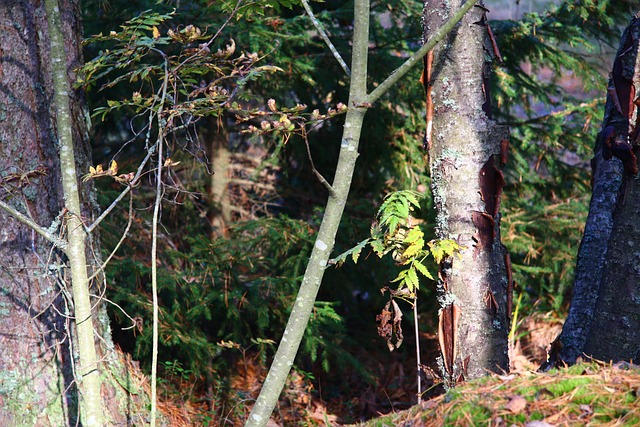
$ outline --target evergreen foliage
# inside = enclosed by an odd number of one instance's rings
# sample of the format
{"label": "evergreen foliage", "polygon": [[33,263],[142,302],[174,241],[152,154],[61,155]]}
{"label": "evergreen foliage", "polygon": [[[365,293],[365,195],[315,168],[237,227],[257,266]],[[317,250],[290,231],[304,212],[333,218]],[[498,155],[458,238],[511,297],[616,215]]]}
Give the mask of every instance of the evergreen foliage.
{"label": "evergreen foliage", "polygon": [[[211,375],[225,365],[228,359],[222,354],[229,348],[255,350],[260,360],[265,361],[274,331],[281,331],[285,324],[310,251],[313,230],[304,222],[282,216],[258,221],[240,223],[233,227],[229,238],[212,240],[203,237],[187,238],[189,252],[165,251],[165,261],[172,269],[165,269],[159,280],[161,353],[163,360],[178,360],[184,368],[199,376]],[[143,361],[149,361],[151,339],[149,293],[149,267],[144,259],[134,256],[114,262],[109,278],[110,282],[119,284],[110,299],[139,321],[134,356]],[[310,357],[311,361],[319,360],[327,371],[330,367],[331,355],[341,355],[341,348],[335,344],[347,341],[341,317],[336,313],[333,302],[318,302],[301,354]],[[118,326],[128,326],[128,318],[116,311],[114,315]]]}
{"label": "evergreen foliage", "polygon": [[[518,20],[490,21],[504,62],[495,64],[491,87],[495,120],[512,126],[511,156],[505,170],[507,185],[504,190],[502,238],[511,253],[515,275],[524,306],[542,300],[539,308],[561,310],[566,306],[581,229],[587,214],[589,195],[588,163],[602,113],[605,80],[599,50],[616,43],[633,1],[566,1]],[[248,350],[263,362],[272,355],[272,340],[281,334],[308,258],[311,240],[318,226],[318,205],[326,189],[311,171],[308,151],[321,175],[328,176],[336,164],[341,117],[315,123],[304,135],[256,134],[238,145],[263,147],[270,153],[269,164],[279,168],[277,191],[280,197],[270,216],[232,226],[229,237],[210,240],[199,216],[203,202],[190,194],[202,191],[205,164],[174,155],[190,166],[171,170],[181,190],[170,194],[178,204],[166,208],[162,277],[160,282],[162,359],[176,362],[193,375],[219,384],[232,363]],[[326,112],[347,98],[346,77],[299,6],[288,0],[263,2],[209,1],[185,1],[174,13],[167,4],[113,0],[108,2],[87,2],[85,20],[88,31],[108,33],[116,28],[118,37],[100,36],[87,49],[91,82],[104,88],[88,93],[95,112],[105,121],[95,125],[96,164],[110,160],[124,147],[115,134],[128,129],[136,113],[147,107],[160,73],[162,56],[152,50],[160,47],[178,64],[201,39],[189,39],[188,25],[210,35],[226,24],[223,33],[208,47],[212,53],[234,44],[237,52],[220,60],[215,71],[200,62],[189,69],[181,95],[188,95],[219,69],[226,75],[243,65],[235,62],[243,52],[256,53],[250,69],[262,71],[228,80],[220,86],[238,100],[234,108],[266,111],[267,100],[273,99],[281,112],[291,113],[300,105]],[[385,346],[375,338],[374,312],[385,303],[373,295],[363,304],[354,295],[375,294],[380,285],[397,279],[399,286],[416,293],[419,274],[429,277],[425,255],[440,257],[456,250],[433,241],[433,221],[425,156],[422,146],[425,108],[418,70],[414,71],[368,112],[354,184],[335,250],[346,250],[365,235],[371,236],[335,260],[339,264],[349,256],[357,263],[328,273],[302,346],[299,367],[317,374],[337,366],[362,366],[352,355],[356,346],[368,349]],[[148,235],[145,231],[148,201],[142,191],[136,195],[136,219],[125,256],[114,262],[109,274],[109,297],[138,321],[135,337],[127,336],[137,359],[148,361],[151,338],[147,251]],[[422,1],[391,0],[372,4],[369,88],[382,80],[419,44]],[[350,50],[352,2],[313,2],[313,10],[346,60]],[[225,101],[200,92],[195,113],[217,115],[230,123],[237,113],[210,107]],[[104,228],[107,247],[113,247],[125,221],[121,215]],[[118,310],[112,310],[117,329],[130,323]],[[394,254],[381,260],[369,259],[364,249],[369,244],[377,255]],[[418,208],[413,214],[423,221],[420,227],[407,224],[411,207]],[[187,151],[203,151],[193,137]],[[581,88],[568,92],[567,82],[574,79]],[[142,158],[144,154],[130,147],[131,158]],[[122,61],[133,41],[135,54]],[[412,191],[393,193],[405,189],[425,191],[425,198]],[[231,123],[229,131],[237,133],[242,127]],[[122,73],[108,81],[106,72]],[[369,227],[382,203],[377,223]],[[154,12],[130,20],[149,8]],[[428,286],[419,291],[430,297]],[[592,94],[584,98],[582,86]],[[128,21],[128,31],[119,26]],[[162,36],[154,37],[154,26]]]}

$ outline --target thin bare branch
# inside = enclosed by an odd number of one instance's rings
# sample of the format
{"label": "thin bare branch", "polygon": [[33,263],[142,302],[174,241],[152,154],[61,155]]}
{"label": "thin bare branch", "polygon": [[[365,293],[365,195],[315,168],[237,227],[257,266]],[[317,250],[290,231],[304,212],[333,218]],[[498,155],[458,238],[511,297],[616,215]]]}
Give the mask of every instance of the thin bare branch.
{"label": "thin bare branch", "polygon": [[315,167],[310,150],[310,148],[306,132],[303,128],[303,138],[305,142],[307,153],[311,164],[312,170],[314,174],[322,184],[326,187],[329,192],[331,196],[335,196],[335,192],[333,188],[323,176],[319,173]]}
{"label": "thin bare branch", "polygon": [[500,124],[513,127],[544,123],[548,120],[555,118],[563,118],[585,108],[594,108],[598,105],[604,105],[606,100],[604,97],[599,97],[587,102],[581,103],[577,105],[566,108],[562,110],[552,112],[538,116],[529,118],[525,120],[506,122],[500,122]]}
{"label": "thin bare branch", "polygon": [[93,274],[93,275],[89,277],[89,282],[95,278],[104,270],[119,248],[126,238],[130,229],[132,224],[133,214],[133,194],[130,192],[129,209],[128,222],[126,227],[120,239],[112,251],[107,258]]}
{"label": "thin bare branch", "polygon": [[55,246],[60,248],[66,250],[67,246],[67,242],[63,239],[54,235],[47,230],[43,228],[32,219],[15,209],[0,199],[0,207],[20,222],[28,226],[33,230],[42,236],[51,243]]}
{"label": "thin bare branch", "polygon": [[376,101],[417,64],[418,64],[427,53],[435,47],[437,43],[445,37],[465,15],[467,11],[473,7],[478,0],[468,0],[443,26],[439,28],[427,42],[398,68],[374,90],[366,96],[365,103],[372,104]]}
{"label": "thin bare branch", "polygon": [[151,379],[151,403],[150,426],[155,427],[157,414],[157,377],[159,317],[157,281],[157,247],[158,225],[159,215],[163,196],[162,189],[163,147],[164,145],[164,127],[161,121],[164,103],[166,99],[169,79],[169,73],[167,60],[164,56],[164,67],[165,71],[160,104],[156,116],[158,123],[158,135],[156,145],[158,159],[156,171],[156,196],[153,215],[152,226],[151,270],[153,310],[152,356]]}
{"label": "thin bare branch", "polygon": [[320,35],[325,42],[336,59],[345,72],[347,76],[351,76],[351,72],[348,66],[329,38],[321,23],[317,19],[314,15],[312,9],[309,4],[307,0],[301,0],[306,12]]}

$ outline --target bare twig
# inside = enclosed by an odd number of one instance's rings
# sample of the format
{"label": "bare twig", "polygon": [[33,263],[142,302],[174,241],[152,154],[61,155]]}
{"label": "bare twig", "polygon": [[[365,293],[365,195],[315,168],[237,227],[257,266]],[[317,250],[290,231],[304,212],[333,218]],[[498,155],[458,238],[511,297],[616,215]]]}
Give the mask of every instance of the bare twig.
{"label": "bare twig", "polygon": [[118,308],[129,320],[131,320],[132,324],[131,326],[124,328],[121,329],[123,330],[127,330],[135,328],[137,325],[136,320],[129,315],[120,305],[109,299],[104,297],[103,295],[95,295],[91,294],[91,297],[99,299]]}
{"label": "bare twig", "polygon": [[592,100],[592,101],[581,103],[572,107],[557,111],[551,112],[550,113],[520,121],[502,122],[500,123],[511,127],[524,126],[532,124],[538,124],[554,118],[562,118],[570,115],[584,108],[594,108],[598,105],[603,105],[607,99],[603,97],[599,97]]}
{"label": "bare twig", "polygon": [[112,251],[107,258],[94,273],[93,275],[89,277],[89,281],[93,280],[99,274],[104,270],[123,242],[126,238],[132,224],[133,214],[133,194],[130,192],[129,209],[128,222],[126,227],[120,239]]}
{"label": "bare twig", "polygon": [[462,7],[455,12],[448,21],[439,28],[427,42],[398,68],[374,90],[366,96],[365,103],[372,104],[380,98],[385,93],[412,68],[421,61],[424,56],[455,27],[455,25],[459,22],[469,9],[471,9],[478,0],[468,0]]}
{"label": "bare twig", "polygon": [[351,71],[346,63],[329,38],[321,23],[317,20],[313,13],[312,9],[309,4],[307,0],[301,0],[307,14],[322,38],[325,42],[336,59],[345,72],[347,76],[351,76]]}
{"label": "bare twig", "polygon": [[314,174],[322,184],[326,187],[329,192],[331,196],[335,196],[335,192],[333,188],[323,176],[319,173],[315,167],[310,150],[310,148],[306,132],[303,127],[303,138],[305,142],[307,153],[311,164],[312,170]]}
{"label": "bare twig", "polygon": [[33,230],[42,236],[51,243],[55,246],[60,248],[66,250],[67,246],[67,242],[63,239],[54,235],[47,230],[43,228],[32,219],[25,215],[20,212],[0,199],[0,207],[20,222],[28,226]]}
{"label": "bare twig", "polygon": [[161,121],[164,103],[166,99],[169,76],[168,64],[165,56],[164,58],[164,66],[165,72],[160,103],[156,116],[158,123],[158,135],[156,145],[158,159],[156,173],[156,197],[154,205],[152,228],[151,270],[153,309],[152,365],[151,372],[151,403],[150,426],[156,427],[157,405],[157,373],[158,351],[158,328],[159,324],[157,278],[157,242],[159,213],[163,196],[162,191],[163,146],[164,144],[164,127]]}

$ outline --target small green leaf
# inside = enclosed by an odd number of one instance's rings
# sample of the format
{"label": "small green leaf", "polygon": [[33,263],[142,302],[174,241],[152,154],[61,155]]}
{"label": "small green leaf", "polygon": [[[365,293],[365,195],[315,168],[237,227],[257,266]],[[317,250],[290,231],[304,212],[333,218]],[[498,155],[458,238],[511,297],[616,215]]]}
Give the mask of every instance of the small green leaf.
{"label": "small green leaf", "polygon": [[375,239],[370,241],[370,245],[372,249],[376,254],[379,258],[382,258],[389,250],[381,239]]}
{"label": "small green leaf", "polygon": [[402,254],[404,258],[409,258],[414,257],[421,254],[424,248],[424,239],[420,239],[416,242],[415,242],[407,247]]}
{"label": "small green leaf", "polygon": [[411,267],[407,269],[406,282],[407,286],[411,292],[412,292],[418,288],[419,288],[419,279],[415,268]]}
{"label": "small green leaf", "polygon": [[369,243],[371,239],[365,239],[357,244],[356,246],[344,252],[330,261],[338,267],[342,266],[349,256],[351,256],[354,262],[357,263],[360,254],[363,248]]}
{"label": "small green leaf", "polygon": [[351,254],[353,261],[353,262],[357,264],[360,254],[363,248],[369,243],[370,239],[366,239],[362,241],[352,249]]}
{"label": "small green leaf", "polygon": [[395,279],[391,280],[391,283],[393,283],[405,280],[407,275],[407,270],[401,270],[398,275]]}
{"label": "small green leaf", "polygon": [[427,278],[431,280],[435,280],[431,274],[426,267],[426,266],[419,261],[414,261],[413,264],[417,271]]}
{"label": "small green leaf", "polygon": [[417,226],[413,226],[409,231],[406,237],[403,242],[407,244],[411,244],[416,242],[420,239],[423,239],[424,235],[423,231]]}
{"label": "small green leaf", "polygon": [[443,240],[435,240],[428,243],[429,249],[437,264],[441,263],[443,259],[447,257],[452,256],[459,251],[460,247],[454,240],[448,239]]}

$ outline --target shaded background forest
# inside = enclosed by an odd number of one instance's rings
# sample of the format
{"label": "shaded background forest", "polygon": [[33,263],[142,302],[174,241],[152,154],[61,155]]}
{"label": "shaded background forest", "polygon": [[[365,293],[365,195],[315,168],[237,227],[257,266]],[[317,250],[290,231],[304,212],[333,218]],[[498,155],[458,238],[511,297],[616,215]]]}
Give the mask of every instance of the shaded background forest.
{"label": "shaded background forest", "polygon": [[[310,159],[321,174],[330,177],[336,162],[342,124],[340,115],[313,128],[306,138],[248,134],[231,109],[202,116],[195,125],[172,135],[170,159],[180,163],[173,167],[162,213],[160,297],[160,357],[162,397],[182,410],[191,423],[233,424],[247,416],[245,402],[255,397],[284,326],[308,258],[326,198],[326,189],[313,174]],[[540,363],[541,350],[527,344],[544,323],[558,323],[568,309],[575,258],[588,209],[592,149],[602,116],[607,76],[622,29],[630,16],[631,1],[603,2],[485,1],[503,62],[495,58],[491,89],[494,119],[512,129],[503,200],[502,240],[511,254],[516,286],[513,342],[523,348],[531,363]],[[375,318],[389,298],[379,291],[398,275],[394,262],[363,254],[363,261],[327,271],[290,383],[281,400],[278,417],[292,423],[311,422],[320,405],[346,423],[415,404],[414,346],[408,332],[403,347],[391,353],[376,332]],[[222,86],[242,108],[265,108],[268,98],[290,109],[300,103],[324,113],[347,99],[347,78],[298,4],[287,0],[244,1],[209,50],[214,51],[235,43],[236,52],[254,53],[275,71],[226,82]],[[382,198],[391,191],[408,188],[427,193],[421,211],[415,214],[428,238],[433,235],[433,218],[423,141],[425,108],[419,70],[415,70],[371,109],[365,121],[358,167],[336,245],[336,255],[366,237]],[[135,191],[132,228],[107,272],[114,340],[147,370],[151,354],[150,220],[153,195],[151,178]],[[176,1],[170,2],[105,0],[84,3],[85,36],[119,30],[122,24],[145,11],[176,14],[158,28],[162,34],[194,26],[211,35],[226,22],[238,3],[234,1]],[[422,1],[372,1],[373,16],[369,66],[370,86],[382,80],[420,46]],[[125,107],[105,116],[93,116],[93,163],[105,165],[116,159],[122,172],[134,170],[145,155],[143,134],[135,136],[139,116]],[[329,0],[311,5],[345,59],[349,58],[353,3]],[[423,347],[422,361],[430,365],[436,358],[434,284],[425,282],[420,287],[419,324]],[[126,80],[103,91],[91,86],[86,94],[92,110],[139,91],[140,82]],[[129,218],[126,203],[102,228],[101,237],[106,254],[115,247]],[[100,204],[109,205],[121,187],[98,180]],[[86,45],[85,60],[90,60],[112,46],[108,40]],[[406,305],[405,328],[410,329],[412,315]]]}

